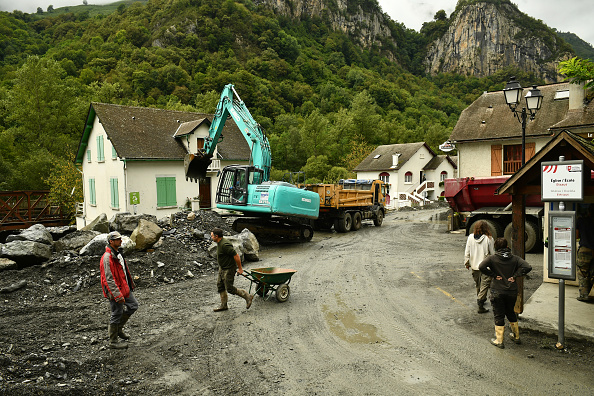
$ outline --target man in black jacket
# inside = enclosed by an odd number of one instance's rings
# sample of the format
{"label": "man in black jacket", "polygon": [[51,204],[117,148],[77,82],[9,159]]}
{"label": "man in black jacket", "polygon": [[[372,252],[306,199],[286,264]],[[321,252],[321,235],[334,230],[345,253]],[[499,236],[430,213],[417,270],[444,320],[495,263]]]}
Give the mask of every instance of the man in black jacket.
{"label": "man in black jacket", "polygon": [[491,339],[491,343],[500,348],[505,348],[503,343],[505,324],[505,317],[507,317],[512,331],[510,336],[516,344],[520,344],[519,329],[516,315],[514,308],[517,299],[518,289],[515,279],[526,274],[532,270],[532,267],[523,259],[511,253],[511,251],[507,246],[507,240],[504,238],[497,238],[494,244],[495,254],[488,257],[479,264],[479,270],[486,275],[492,277],[490,302],[493,308],[496,338]]}

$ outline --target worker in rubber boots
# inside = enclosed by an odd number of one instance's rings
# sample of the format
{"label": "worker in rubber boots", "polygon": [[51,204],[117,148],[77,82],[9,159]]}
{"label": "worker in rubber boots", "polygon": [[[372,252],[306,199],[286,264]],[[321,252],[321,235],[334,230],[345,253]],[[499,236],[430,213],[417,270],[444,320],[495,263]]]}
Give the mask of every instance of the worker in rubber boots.
{"label": "worker in rubber boots", "polygon": [[124,349],[128,347],[128,344],[118,342],[118,337],[127,340],[131,337],[122,331],[125,324],[138,308],[138,303],[132,292],[135,286],[127,264],[121,253],[120,249],[122,242],[122,237],[119,232],[115,231],[108,234],[106,250],[102,257],[100,262],[101,282],[104,297],[109,299],[111,314],[109,325],[109,347],[112,349]]}
{"label": "worker in rubber boots", "polygon": [[516,278],[523,276],[530,272],[532,268],[527,262],[518,256],[512,254],[508,247],[506,238],[497,238],[494,244],[495,254],[488,257],[479,264],[479,270],[484,274],[492,277],[490,302],[491,301],[494,317],[496,338],[491,339],[491,343],[500,348],[504,348],[504,343],[505,317],[507,317],[512,331],[509,335],[516,344],[520,344],[519,328],[516,314],[514,310],[517,298],[518,290]]}
{"label": "worker in rubber boots", "polygon": [[214,312],[224,311],[228,309],[228,293],[238,295],[246,300],[246,309],[249,309],[252,303],[253,296],[243,289],[237,289],[234,285],[234,279],[236,274],[242,274],[243,272],[241,261],[231,242],[223,237],[223,231],[219,228],[214,228],[211,233],[211,238],[217,245],[217,259],[219,267],[217,282],[217,290],[220,296],[221,304],[219,307],[214,309]]}

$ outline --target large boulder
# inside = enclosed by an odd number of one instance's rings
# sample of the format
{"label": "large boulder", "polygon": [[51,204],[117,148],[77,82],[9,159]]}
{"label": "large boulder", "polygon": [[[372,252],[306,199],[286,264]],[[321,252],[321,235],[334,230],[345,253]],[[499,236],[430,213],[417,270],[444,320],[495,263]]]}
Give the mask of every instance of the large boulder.
{"label": "large boulder", "polygon": [[0,258],[0,271],[18,269],[17,263],[14,261],[7,258]]}
{"label": "large boulder", "polygon": [[49,231],[52,236],[53,240],[56,241],[63,237],[76,231],[77,229],[75,225],[70,225],[72,226],[65,226],[47,227],[48,233]]}
{"label": "large boulder", "polygon": [[19,241],[30,241],[44,244],[52,246],[53,240],[51,233],[47,230],[45,226],[41,224],[36,224],[22,231],[18,234],[10,235],[6,238],[6,242]]}
{"label": "large boulder", "polygon": [[129,238],[136,244],[136,250],[145,250],[153,245],[162,237],[163,231],[158,225],[153,222],[144,219],[140,219],[137,228],[136,227]]}
{"label": "large boulder", "polygon": [[[233,236],[225,236],[224,238],[230,241],[240,257],[242,262],[247,261],[259,261],[259,244],[254,234],[247,229],[243,229],[241,233]],[[211,257],[216,258],[217,244],[213,242],[208,249],[208,252]]]}
{"label": "large boulder", "polygon": [[140,219],[147,220],[157,224],[156,216],[152,215],[146,214],[133,215],[128,212],[124,212],[122,213],[118,213],[111,218],[109,223],[111,231],[118,231],[123,234],[127,234],[129,235],[135,230],[138,225]]}
{"label": "large boulder", "polygon": [[[108,245],[107,240],[107,233],[105,234],[100,234],[95,237],[86,245],[79,251],[80,255],[102,255],[105,251],[106,246]],[[129,252],[135,250],[136,246],[134,242],[127,236],[123,235],[121,248],[125,254],[125,252]]]}
{"label": "large boulder", "polygon": [[15,261],[20,268],[40,264],[50,259],[51,255],[51,246],[47,244],[26,240],[15,240],[17,241],[12,241],[3,245],[2,250],[2,257]]}
{"label": "large boulder", "polygon": [[81,229],[83,231],[96,231],[100,233],[110,233],[110,225],[106,214],[102,213],[90,223]]}
{"label": "large boulder", "polygon": [[78,230],[58,240],[54,244],[54,249],[58,252],[68,250],[72,250],[77,251],[89,243],[92,239],[101,234],[100,232],[94,231],[86,231]]}

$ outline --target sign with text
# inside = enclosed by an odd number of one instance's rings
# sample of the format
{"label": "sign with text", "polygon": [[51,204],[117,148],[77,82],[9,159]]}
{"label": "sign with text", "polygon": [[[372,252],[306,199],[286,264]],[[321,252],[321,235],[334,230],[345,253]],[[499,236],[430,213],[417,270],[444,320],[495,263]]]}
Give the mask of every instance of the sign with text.
{"label": "sign with text", "polygon": [[549,278],[557,279],[576,280],[575,251],[576,242],[575,233],[575,212],[555,211],[549,212],[549,233],[548,254],[549,258],[548,263]]}
{"label": "sign with text", "polygon": [[541,197],[542,201],[583,201],[583,160],[573,160],[571,161],[564,161],[542,162]]}

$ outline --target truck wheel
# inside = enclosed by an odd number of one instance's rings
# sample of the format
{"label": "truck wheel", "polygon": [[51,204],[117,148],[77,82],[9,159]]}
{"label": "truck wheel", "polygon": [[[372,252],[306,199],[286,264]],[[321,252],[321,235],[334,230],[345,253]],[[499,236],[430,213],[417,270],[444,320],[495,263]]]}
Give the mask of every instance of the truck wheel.
{"label": "truck wheel", "polygon": [[485,219],[481,219],[472,223],[469,229],[469,234],[473,234],[474,227],[477,221],[484,221],[487,226],[494,240],[504,235],[502,228],[502,226],[498,223],[494,221]]}
{"label": "truck wheel", "polygon": [[375,226],[379,227],[380,226],[382,225],[384,217],[384,214],[382,210],[379,210],[376,217],[373,221]]}
{"label": "truck wheel", "polygon": [[[531,252],[537,249],[538,245],[537,241],[538,239],[537,227],[534,223],[527,221],[525,224],[525,252]],[[509,223],[506,227],[504,232],[504,236],[507,241],[510,247],[512,243],[512,223]]]}
{"label": "truck wheel", "polygon": [[343,233],[348,232],[351,230],[352,226],[352,218],[350,214],[351,213],[345,213],[344,216],[340,217],[337,221],[335,225],[336,226],[336,231]]}
{"label": "truck wheel", "polygon": [[361,228],[362,222],[361,213],[359,212],[355,212],[352,216],[353,223],[352,224],[352,230],[355,231],[359,230]]}

